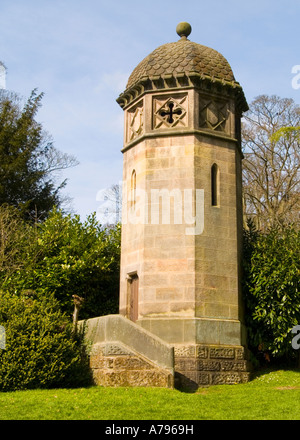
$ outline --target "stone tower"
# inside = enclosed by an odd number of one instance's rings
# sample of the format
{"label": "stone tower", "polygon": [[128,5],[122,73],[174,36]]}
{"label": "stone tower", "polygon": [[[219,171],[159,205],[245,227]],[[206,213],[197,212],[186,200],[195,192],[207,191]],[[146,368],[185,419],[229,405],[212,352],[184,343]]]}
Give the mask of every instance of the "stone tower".
{"label": "stone tower", "polygon": [[117,100],[124,111],[125,121],[123,155],[123,189],[120,298],[120,314],[124,316],[175,347],[175,370],[177,377],[199,384],[240,382],[247,379],[244,351],[245,341],[241,292],[242,196],[241,191],[241,131],[240,124],[242,113],[248,109],[242,88],[236,80],[226,59],[215,50],[190,41],[191,26],[187,23],[180,23],[176,30],[180,38],[177,42],[164,44],[156,49],[135,68],[129,78],[126,89]]}

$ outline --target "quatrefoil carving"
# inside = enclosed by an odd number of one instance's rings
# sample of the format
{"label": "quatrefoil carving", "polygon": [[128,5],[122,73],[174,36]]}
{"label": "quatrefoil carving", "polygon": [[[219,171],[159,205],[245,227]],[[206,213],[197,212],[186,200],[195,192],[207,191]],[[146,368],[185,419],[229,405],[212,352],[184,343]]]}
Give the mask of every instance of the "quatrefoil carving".
{"label": "quatrefoil carving", "polygon": [[153,104],[154,108],[153,115],[153,128],[155,129],[175,127],[183,127],[187,125],[187,95],[182,95],[174,97],[170,97],[167,99],[163,98],[154,98]]}

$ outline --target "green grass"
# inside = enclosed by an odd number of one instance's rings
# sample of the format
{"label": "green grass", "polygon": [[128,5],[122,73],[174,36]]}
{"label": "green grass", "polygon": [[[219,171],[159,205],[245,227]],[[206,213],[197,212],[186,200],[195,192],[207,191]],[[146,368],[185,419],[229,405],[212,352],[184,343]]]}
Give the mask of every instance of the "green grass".
{"label": "green grass", "polygon": [[0,393],[0,420],[7,420],[247,420],[300,420],[300,371],[280,371],[266,372],[246,384],[213,386],[208,388],[200,388],[196,393],[188,393],[171,389],[147,388],[109,388],[97,387],[73,389],[33,390]]}

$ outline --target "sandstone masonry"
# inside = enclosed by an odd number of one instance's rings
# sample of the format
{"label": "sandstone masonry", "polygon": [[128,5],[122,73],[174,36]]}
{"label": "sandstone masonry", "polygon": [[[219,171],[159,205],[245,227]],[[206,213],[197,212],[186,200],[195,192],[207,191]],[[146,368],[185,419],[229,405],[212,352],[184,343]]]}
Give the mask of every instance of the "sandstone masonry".
{"label": "sandstone masonry", "polygon": [[[181,40],[158,47],[137,66],[130,76],[126,89],[117,100],[124,112],[122,223],[120,287],[120,319],[98,320],[105,329],[105,337],[91,339],[97,344],[90,356],[96,382],[102,384],[146,384],[158,386],[169,386],[173,383],[196,386],[223,383],[243,382],[249,379],[241,283],[242,215],[242,183],[241,116],[248,108],[241,86],[235,79],[228,61],[215,50],[190,41],[191,26],[181,22],[177,29]],[[110,321],[124,329],[127,338],[114,326],[107,327]],[[112,341],[115,353],[110,353]],[[145,352],[148,343],[152,349]],[[164,363],[167,352],[168,363]]]}

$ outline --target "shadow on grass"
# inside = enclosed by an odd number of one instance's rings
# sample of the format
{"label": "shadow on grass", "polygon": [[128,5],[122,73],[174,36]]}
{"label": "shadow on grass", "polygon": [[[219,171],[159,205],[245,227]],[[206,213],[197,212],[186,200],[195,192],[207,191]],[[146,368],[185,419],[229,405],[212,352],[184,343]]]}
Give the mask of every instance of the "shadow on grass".
{"label": "shadow on grass", "polygon": [[[205,394],[212,385],[202,385],[200,386],[195,382],[185,376],[181,374],[176,372],[175,381],[175,389],[180,392],[190,394],[201,393]],[[248,383],[267,375],[280,371],[300,373],[300,368],[298,367],[289,366],[282,364],[278,364],[276,365],[262,366],[252,370],[250,374],[249,382]],[[235,385],[243,385],[239,383]],[[229,386],[234,386],[234,384]]]}

